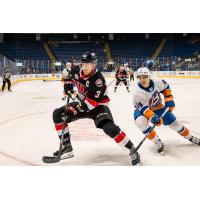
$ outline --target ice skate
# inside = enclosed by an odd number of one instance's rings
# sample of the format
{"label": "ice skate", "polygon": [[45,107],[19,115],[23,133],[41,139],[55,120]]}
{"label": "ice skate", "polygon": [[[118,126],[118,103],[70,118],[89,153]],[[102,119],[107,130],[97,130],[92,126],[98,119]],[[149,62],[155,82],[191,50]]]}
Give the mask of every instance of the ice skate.
{"label": "ice skate", "polygon": [[155,143],[157,148],[157,152],[162,155],[165,155],[166,147],[165,149],[165,145],[160,139]]}
{"label": "ice skate", "polygon": [[[61,152],[61,160],[70,158],[74,157],[73,150],[72,146],[70,141],[68,142],[66,142],[68,143],[64,145]],[[59,152],[60,151],[57,151],[53,153],[54,156],[58,156]]]}
{"label": "ice skate", "polygon": [[188,140],[194,144],[200,145],[200,139],[194,136],[193,136]]}
{"label": "ice skate", "polygon": [[138,152],[135,152],[134,154],[135,148],[136,147],[132,147],[130,150],[130,154],[132,161],[132,165],[135,166],[140,166],[141,165],[140,158],[140,154],[139,156]]}

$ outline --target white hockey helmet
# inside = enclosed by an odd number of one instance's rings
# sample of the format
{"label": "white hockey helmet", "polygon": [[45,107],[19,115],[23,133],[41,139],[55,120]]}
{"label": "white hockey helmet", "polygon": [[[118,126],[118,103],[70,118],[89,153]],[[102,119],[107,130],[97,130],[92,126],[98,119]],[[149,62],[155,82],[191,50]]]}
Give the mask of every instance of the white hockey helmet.
{"label": "white hockey helmet", "polygon": [[146,76],[150,77],[150,70],[146,67],[142,67],[138,69],[136,73],[137,77],[142,76]]}

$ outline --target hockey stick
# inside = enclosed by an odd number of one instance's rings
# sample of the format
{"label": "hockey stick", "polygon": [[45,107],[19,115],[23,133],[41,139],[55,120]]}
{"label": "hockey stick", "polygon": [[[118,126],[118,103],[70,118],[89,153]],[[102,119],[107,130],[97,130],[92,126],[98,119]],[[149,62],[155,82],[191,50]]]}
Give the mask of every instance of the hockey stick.
{"label": "hockey stick", "polygon": [[[153,131],[156,126],[156,124],[154,124],[150,130],[149,133],[144,136],[144,137],[135,149],[133,153],[136,153],[140,147],[144,142],[149,135],[151,131]],[[163,118],[165,114],[169,111],[169,107],[167,107],[163,113],[160,118]]]}
{"label": "hockey stick", "polygon": [[49,82],[58,81],[62,81],[60,80],[49,80],[43,79],[44,82]]}
{"label": "hockey stick", "polygon": [[[55,163],[60,161],[61,159],[62,150],[63,144],[62,145],[64,134],[64,128],[65,130],[64,126],[63,127],[62,132],[60,140],[59,148],[58,152],[58,156],[43,156],[42,159],[44,163]],[[69,102],[69,100],[71,96],[68,94],[68,97],[66,106],[66,108]],[[63,121],[63,126],[65,123],[66,121],[66,116]]]}
{"label": "hockey stick", "polygon": [[112,86],[112,83],[117,79],[114,79],[108,84],[107,89],[111,84]]}

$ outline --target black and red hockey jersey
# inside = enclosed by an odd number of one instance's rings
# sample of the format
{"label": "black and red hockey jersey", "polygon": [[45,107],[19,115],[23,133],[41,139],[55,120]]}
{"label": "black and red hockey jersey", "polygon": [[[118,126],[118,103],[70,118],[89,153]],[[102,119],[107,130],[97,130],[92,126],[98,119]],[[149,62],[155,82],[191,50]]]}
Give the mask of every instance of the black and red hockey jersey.
{"label": "black and red hockey jersey", "polygon": [[121,71],[121,70],[118,69],[116,72],[115,77],[117,79],[123,80],[128,78],[129,74],[128,73],[125,69]]}
{"label": "black and red hockey jersey", "polygon": [[[92,75],[89,77],[84,77],[80,75],[79,80],[75,80],[76,84],[79,94],[78,92],[78,98],[87,105],[88,109],[91,110],[98,106],[99,105],[107,105],[110,100],[108,96],[107,95],[107,87],[105,79],[101,73],[96,68],[96,70],[93,75]],[[82,71],[80,71],[80,73],[81,75]]]}

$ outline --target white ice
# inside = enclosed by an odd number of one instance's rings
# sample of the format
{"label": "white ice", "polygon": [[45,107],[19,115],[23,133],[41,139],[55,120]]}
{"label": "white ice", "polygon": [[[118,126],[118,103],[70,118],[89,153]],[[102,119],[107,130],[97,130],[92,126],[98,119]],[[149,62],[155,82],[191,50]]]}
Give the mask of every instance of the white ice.
{"label": "white ice", "polygon": [[[42,162],[42,156],[51,154],[58,149],[59,141],[52,120],[52,113],[54,109],[65,104],[61,99],[62,95],[62,84],[57,81],[48,82],[38,81],[22,82],[13,86],[13,92],[5,92],[0,94],[0,165],[49,165]],[[72,136],[72,143],[74,150],[75,157],[52,165],[60,165],[64,166],[71,165],[131,165],[131,161],[129,155],[118,146],[114,141],[104,134],[102,130],[96,129],[92,120],[87,119],[83,119],[69,124],[70,132]],[[192,144],[167,127],[162,126],[155,129],[166,145],[167,149],[166,155],[162,156],[157,153],[155,145],[148,140],[142,145],[139,151],[143,165],[145,166],[156,165],[200,165],[200,147]],[[165,78],[171,86],[174,96],[176,104],[174,113],[177,117],[191,132],[195,136],[200,137],[200,79]],[[135,125],[132,116],[133,111],[132,100],[132,94],[127,92],[124,86],[120,86],[115,94],[114,91],[114,83],[109,88],[109,95],[111,99],[110,106],[115,122],[128,136],[136,146],[144,136]],[[107,80],[108,84],[112,79]],[[133,83],[131,83],[131,88],[133,87]]]}

